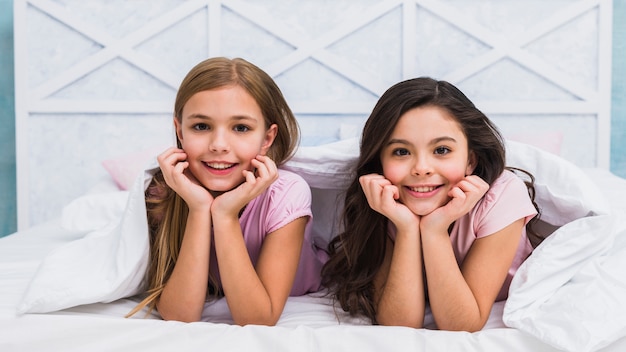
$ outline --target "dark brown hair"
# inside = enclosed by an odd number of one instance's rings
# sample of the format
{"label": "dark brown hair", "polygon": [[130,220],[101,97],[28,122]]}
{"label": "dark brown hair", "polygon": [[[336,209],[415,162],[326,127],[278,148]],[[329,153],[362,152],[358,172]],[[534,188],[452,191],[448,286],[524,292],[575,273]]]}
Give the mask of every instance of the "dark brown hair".
{"label": "dark brown hair", "polygon": [[[383,174],[380,156],[381,152],[402,115],[411,109],[424,106],[435,106],[446,110],[454,117],[461,127],[468,141],[468,150],[475,155],[476,166],[473,172],[489,184],[493,183],[505,169],[505,149],[502,136],[496,127],[460,90],[450,83],[424,77],[403,81],[392,86],[381,96],[365,124],[362,134],[359,157],[353,179],[346,192],[343,214],[343,231],[329,243],[330,258],[323,268],[322,273],[323,285],[329,288],[330,293],[343,309],[353,315],[362,313],[376,323],[376,306],[374,302],[374,279],[383,262],[386,250],[387,218],[369,207],[366,197],[359,183],[359,176],[374,173]],[[530,196],[534,199],[534,190]]]}

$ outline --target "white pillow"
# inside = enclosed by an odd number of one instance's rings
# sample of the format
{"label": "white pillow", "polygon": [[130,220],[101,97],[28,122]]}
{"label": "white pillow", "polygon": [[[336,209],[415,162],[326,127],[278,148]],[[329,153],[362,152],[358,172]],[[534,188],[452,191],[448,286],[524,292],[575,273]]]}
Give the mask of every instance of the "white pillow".
{"label": "white pillow", "polygon": [[531,173],[535,178],[536,201],[541,211],[541,220],[556,226],[562,226],[576,219],[592,215],[610,214],[610,208],[608,202],[598,187],[583,170],[572,163],[556,155],[527,144],[508,140],[506,143],[507,165],[523,169]]}
{"label": "white pillow", "polygon": [[305,146],[298,149],[293,157],[282,166],[282,168],[292,171],[303,177],[312,188],[329,189],[345,189],[350,183],[355,162],[357,161],[359,153],[359,144],[357,138],[351,138],[331,143],[315,146]]}
{"label": "white pillow", "polygon": [[300,147],[292,159],[291,159],[281,167],[301,175],[305,179],[311,188],[312,196],[312,203],[311,208],[313,216],[312,229],[312,237],[315,245],[320,248],[326,249],[330,241],[341,232],[340,222],[344,204],[345,190],[349,185],[353,175],[353,170],[359,154],[359,146],[357,137],[322,145]]}

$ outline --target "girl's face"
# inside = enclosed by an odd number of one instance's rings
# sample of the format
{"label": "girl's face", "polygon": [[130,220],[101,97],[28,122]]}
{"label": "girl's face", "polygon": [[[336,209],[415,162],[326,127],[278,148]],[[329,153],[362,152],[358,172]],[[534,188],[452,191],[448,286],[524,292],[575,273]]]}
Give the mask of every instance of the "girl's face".
{"label": "girl's face", "polygon": [[259,106],[249,93],[239,86],[229,86],[195,93],[184,105],[180,123],[175,117],[174,121],[177,135],[187,156],[190,172],[203,186],[211,191],[218,192],[229,191],[244,182],[243,170],[252,171],[251,160],[258,155],[265,155],[272,144],[278,130],[275,124],[266,129],[264,118]]}
{"label": "girl's face", "polygon": [[391,135],[389,141],[382,147],[381,158],[384,176],[399,189],[399,201],[405,205],[416,215],[423,216],[446,204],[450,199],[447,192],[467,175],[472,173],[474,166],[472,154],[468,150],[468,142],[458,122],[444,109],[434,106],[422,106],[408,111],[401,116]]}

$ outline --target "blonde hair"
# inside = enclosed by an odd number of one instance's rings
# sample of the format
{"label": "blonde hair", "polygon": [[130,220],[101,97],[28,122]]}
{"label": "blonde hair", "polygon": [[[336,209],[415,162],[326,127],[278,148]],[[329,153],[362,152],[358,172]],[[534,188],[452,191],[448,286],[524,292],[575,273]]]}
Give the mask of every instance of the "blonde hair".
{"label": "blonde hair", "polygon": [[[183,80],[178,90],[174,106],[174,117],[181,123],[183,106],[196,93],[228,86],[239,86],[245,89],[254,99],[259,106],[264,117],[266,128],[274,124],[278,126],[276,138],[266,154],[279,166],[292,156],[299,141],[299,126],[280,89],[268,74],[253,64],[241,58],[230,59],[222,57],[206,59],[193,67]],[[152,312],[173,270],[177,260],[186,226],[188,208],[184,200],[165,183],[161,171],[154,176],[145,194],[147,213],[150,235],[150,255],[147,273],[147,283],[146,296],[126,317],[132,316],[146,306],[150,309],[147,314]],[[209,277],[209,284],[216,288],[214,280]],[[177,146],[181,148],[181,142],[177,139]]]}

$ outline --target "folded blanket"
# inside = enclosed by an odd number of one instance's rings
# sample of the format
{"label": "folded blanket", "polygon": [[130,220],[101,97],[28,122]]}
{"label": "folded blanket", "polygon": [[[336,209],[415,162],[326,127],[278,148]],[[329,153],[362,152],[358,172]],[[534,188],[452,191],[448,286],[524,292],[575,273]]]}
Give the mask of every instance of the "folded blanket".
{"label": "folded blanket", "polygon": [[616,215],[602,215],[578,219],[558,229],[552,236],[547,238],[520,267],[511,284],[509,296],[504,309],[503,320],[506,325],[522,330],[559,349],[570,351],[595,351],[608,345],[626,335],[626,261],[626,221]]}
{"label": "folded blanket", "polygon": [[[21,302],[17,308],[17,314],[51,312],[79,305],[100,302],[108,302],[137,294],[141,289],[148,262],[149,250],[149,241],[144,192],[157,167],[154,161],[147,167],[142,176],[137,178],[129,192],[118,192],[86,195],[75,200],[64,209],[62,223],[68,230],[85,232],[85,236],[54,250],[44,258],[29,285]],[[119,199],[126,199],[125,204]]]}

